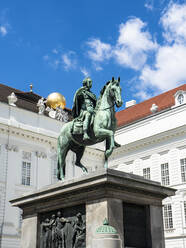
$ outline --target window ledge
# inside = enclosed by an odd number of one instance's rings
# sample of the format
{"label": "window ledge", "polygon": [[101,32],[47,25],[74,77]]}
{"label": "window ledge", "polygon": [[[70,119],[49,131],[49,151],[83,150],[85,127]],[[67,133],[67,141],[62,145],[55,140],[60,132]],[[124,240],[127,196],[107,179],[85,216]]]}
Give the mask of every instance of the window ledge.
{"label": "window ledge", "polygon": [[27,185],[19,184],[14,185],[21,188],[29,189],[33,189],[36,188],[32,185]]}
{"label": "window ledge", "polygon": [[173,228],[168,228],[170,229],[165,229],[163,230],[167,233],[171,233],[175,231],[177,229]]}

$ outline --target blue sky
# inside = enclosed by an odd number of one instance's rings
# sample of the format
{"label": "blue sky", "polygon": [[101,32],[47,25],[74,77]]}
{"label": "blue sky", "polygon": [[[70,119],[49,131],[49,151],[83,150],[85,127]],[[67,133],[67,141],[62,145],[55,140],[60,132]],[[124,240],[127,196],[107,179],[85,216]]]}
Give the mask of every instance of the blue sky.
{"label": "blue sky", "polygon": [[112,76],[121,77],[122,93],[124,102],[135,99],[139,102],[165,91],[185,83],[186,79],[186,1],[154,0],[96,0],[92,1],[88,0],[29,0],[0,0],[0,82],[24,91],[29,91],[29,84],[32,83],[34,92],[46,97],[53,92],[59,92],[66,97],[67,107],[71,107],[74,93],[81,85],[84,78],[89,75],[93,81],[92,91],[98,95],[101,88]]}

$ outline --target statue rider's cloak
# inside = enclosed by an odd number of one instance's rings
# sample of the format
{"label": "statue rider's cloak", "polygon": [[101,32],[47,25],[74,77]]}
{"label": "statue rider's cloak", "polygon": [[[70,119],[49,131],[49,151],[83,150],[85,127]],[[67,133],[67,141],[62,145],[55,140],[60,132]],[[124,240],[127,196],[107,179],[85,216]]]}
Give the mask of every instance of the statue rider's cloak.
{"label": "statue rider's cloak", "polygon": [[93,104],[95,109],[96,103],[96,95],[89,91],[84,87],[81,87],[81,88],[77,90],[74,96],[73,102],[72,113],[73,118],[79,117],[80,115],[80,113],[82,109],[82,105],[84,102],[85,98],[91,99],[90,100]]}

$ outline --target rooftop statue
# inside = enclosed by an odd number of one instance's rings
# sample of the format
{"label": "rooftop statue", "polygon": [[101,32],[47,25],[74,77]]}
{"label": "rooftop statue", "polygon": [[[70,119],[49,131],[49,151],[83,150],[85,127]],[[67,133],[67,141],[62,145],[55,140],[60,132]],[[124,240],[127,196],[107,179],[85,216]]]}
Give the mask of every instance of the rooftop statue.
{"label": "rooftop statue", "polygon": [[96,97],[91,91],[92,81],[89,77],[83,80],[83,87],[77,90],[74,97],[74,101],[72,110],[72,114],[74,118],[74,120],[65,124],[62,128],[61,132],[58,138],[58,149],[57,153],[58,157],[58,171],[57,175],[59,180],[64,180],[65,176],[65,169],[66,165],[65,161],[68,151],[71,150],[76,153],[76,160],[75,165],[80,167],[83,171],[88,172],[85,166],[81,164],[81,160],[86,146],[95,144],[106,140],[105,163],[107,167],[108,158],[111,154],[114,148],[120,146],[114,140],[114,135],[117,125],[115,115],[115,105],[120,108],[122,105],[120,79],[116,80],[114,78],[106,83],[100,93],[100,97],[96,101]]}

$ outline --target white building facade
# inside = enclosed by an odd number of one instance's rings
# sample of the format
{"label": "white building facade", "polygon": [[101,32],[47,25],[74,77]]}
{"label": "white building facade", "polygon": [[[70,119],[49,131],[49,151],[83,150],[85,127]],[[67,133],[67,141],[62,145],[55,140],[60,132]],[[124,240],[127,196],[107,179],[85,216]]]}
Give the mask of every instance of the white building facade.
{"label": "white building facade", "polygon": [[[175,197],[166,198],[163,202],[163,206],[164,224],[166,248],[182,248],[186,247],[186,85],[183,85],[182,87],[166,93],[151,99],[140,104],[141,106],[134,105],[128,109],[121,111],[117,116],[120,124],[121,122],[126,120],[120,118],[128,118],[127,123],[120,126],[116,134],[116,141],[122,145],[121,147],[114,151],[109,165],[119,170],[140,175],[147,179],[161,182],[162,185],[177,189]],[[130,112],[135,114],[137,108],[141,109],[141,113],[139,112],[135,120],[130,117]],[[155,111],[152,111],[152,105],[157,107]],[[149,107],[149,112],[145,111]],[[159,107],[161,111],[157,111]]]}
{"label": "white building facade", "polygon": [[[131,106],[126,109],[117,113],[118,125],[118,129],[115,136],[116,141],[121,144],[121,147],[114,150],[109,162],[109,167],[119,170],[144,176],[145,178],[161,182],[163,185],[177,189],[176,196],[165,199],[163,203],[166,248],[182,248],[186,247],[186,85],[185,85],[136,105],[134,100],[127,106]],[[37,107],[37,101],[30,103],[29,99],[22,98],[17,101],[14,106],[9,102],[5,100],[13,91],[18,97],[20,92],[16,94],[16,90],[8,87],[8,91],[4,92],[4,99],[0,98],[0,211],[0,248],[20,247],[21,223],[21,213],[19,209],[11,207],[9,200],[47,185],[57,182],[56,174],[57,158],[56,154],[57,144],[57,138],[64,122],[53,119],[43,114],[38,114]],[[98,169],[104,165],[103,143],[101,145],[92,148],[87,148],[82,163],[87,166],[89,171],[93,171]],[[66,169],[67,177],[70,178],[82,175],[81,171],[78,167],[74,166],[75,155],[69,151]]]}
{"label": "white building facade", "polygon": [[[36,108],[37,102],[30,103],[27,99],[22,98],[13,104],[14,106],[10,103],[0,100],[0,183],[0,248],[16,248],[20,247],[21,223],[21,211],[17,208],[11,207],[9,200],[31,191],[35,190],[50,184],[57,182],[56,172],[57,164],[57,139],[61,128],[65,123],[49,117],[43,114],[38,114],[31,105],[33,104]],[[96,166],[103,164],[103,152],[89,148],[87,148],[83,159],[83,163],[88,165],[88,170],[96,170]],[[82,174],[81,168],[74,166],[75,156],[71,151],[67,156],[66,174],[68,178],[76,177]],[[8,87],[8,92],[12,92],[16,90]],[[2,92],[6,93],[3,88]],[[21,106],[23,103],[25,106]]]}

